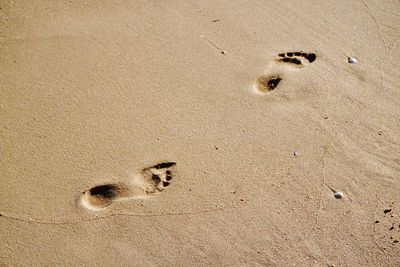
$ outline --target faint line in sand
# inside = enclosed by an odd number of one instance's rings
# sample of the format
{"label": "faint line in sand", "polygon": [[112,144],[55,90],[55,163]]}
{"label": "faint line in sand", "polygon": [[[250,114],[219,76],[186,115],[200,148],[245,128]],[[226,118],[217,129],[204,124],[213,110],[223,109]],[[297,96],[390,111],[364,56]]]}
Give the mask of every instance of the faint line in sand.
{"label": "faint line in sand", "polygon": [[3,217],[7,219],[12,220],[30,223],[41,224],[58,225],[73,224],[77,224],[81,223],[94,221],[101,220],[113,217],[154,217],[177,216],[185,216],[208,213],[226,210],[230,208],[234,209],[239,208],[238,203],[234,203],[223,207],[219,207],[201,210],[197,211],[177,212],[168,212],[156,213],[152,214],[140,213],[111,213],[101,216],[97,216],[89,218],[80,219],[74,220],[60,220],[58,221],[44,220],[33,218],[34,217],[27,218],[1,213],[0,218]]}
{"label": "faint line in sand", "polygon": [[220,51],[224,51],[212,41],[204,36],[204,35],[199,36],[204,39],[210,46]]}
{"label": "faint line in sand", "polygon": [[388,49],[387,44],[382,34],[382,29],[381,25],[378,20],[374,14],[372,10],[365,1],[366,0],[360,0],[367,10],[368,15],[372,18],[376,25],[377,25],[379,38],[380,38],[385,50],[384,53],[384,60],[380,62],[379,67],[381,82],[381,96],[383,95],[385,86],[384,85],[384,75],[382,69],[383,61],[387,61],[386,60],[388,56]]}

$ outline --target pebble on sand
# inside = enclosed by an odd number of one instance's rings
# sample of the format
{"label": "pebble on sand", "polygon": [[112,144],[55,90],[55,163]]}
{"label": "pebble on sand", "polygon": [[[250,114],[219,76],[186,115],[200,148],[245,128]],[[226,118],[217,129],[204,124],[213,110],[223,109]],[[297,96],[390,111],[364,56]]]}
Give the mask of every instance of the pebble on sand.
{"label": "pebble on sand", "polygon": [[358,62],[356,58],[348,57],[348,63],[351,64],[356,64]]}
{"label": "pebble on sand", "polygon": [[339,199],[343,197],[343,193],[338,191],[336,192],[334,192],[334,197],[337,199]]}

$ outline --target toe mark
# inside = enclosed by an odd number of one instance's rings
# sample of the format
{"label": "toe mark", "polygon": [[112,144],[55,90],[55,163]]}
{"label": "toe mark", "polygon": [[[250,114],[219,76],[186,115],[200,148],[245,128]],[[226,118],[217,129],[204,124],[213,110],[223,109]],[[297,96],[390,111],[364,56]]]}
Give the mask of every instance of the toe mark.
{"label": "toe mark", "polygon": [[292,63],[298,65],[302,65],[302,64],[301,60],[300,60],[296,58],[289,58],[287,57],[280,60],[286,63]]}
{"label": "toe mark", "polygon": [[165,163],[160,163],[156,165],[153,166],[153,168],[160,169],[169,168],[177,164],[175,163],[177,162],[163,162]]}
{"label": "toe mark", "polygon": [[307,55],[306,58],[310,63],[314,62],[316,59],[316,54],[312,53],[311,53]]}

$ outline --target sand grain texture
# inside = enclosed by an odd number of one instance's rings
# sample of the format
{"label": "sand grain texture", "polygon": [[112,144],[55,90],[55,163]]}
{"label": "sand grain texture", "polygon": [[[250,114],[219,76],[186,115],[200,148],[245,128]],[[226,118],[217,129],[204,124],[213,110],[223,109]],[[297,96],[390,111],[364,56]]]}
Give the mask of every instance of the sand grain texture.
{"label": "sand grain texture", "polygon": [[[392,0],[381,2],[367,0],[355,1],[120,1],[0,1],[0,178],[0,266],[89,266],[114,264],[120,266],[332,266],[398,266],[400,262],[400,208],[400,72],[400,2]],[[176,162],[171,182],[164,188],[154,186],[151,193],[143,192],[143,169],[168,161]],[[101,208],[92,211],[81,206],[80,200],[84,191],[103,184],[123,185],[124,190],[112,188],[99,193],[109,199],[95,199]],[[272,90],[257,91],[257,81],[261,76],[281,78]],[[316,54],[316,60],[279,60],[279,54],[299,52]],[[151,170],[158,175],[166,182],[166,170]],[[348,57],[355,57],[358,64],[347,64]],[[335,199],[334,191],[343,192],[343,198]],[[124,191],[123,199],[113,198]]]}

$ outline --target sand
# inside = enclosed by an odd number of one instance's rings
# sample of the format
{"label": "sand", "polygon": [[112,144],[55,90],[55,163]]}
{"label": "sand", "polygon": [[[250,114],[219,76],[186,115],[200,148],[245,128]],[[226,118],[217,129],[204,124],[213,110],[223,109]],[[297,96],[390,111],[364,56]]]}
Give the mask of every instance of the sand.
{"label": "sand", "polygon": [[[0,212],[0,266],[364,266],[398,266],[400,262],[400,92],[400,5],[398,1],[314,1],[84,1],[5,1],[0,1]],[[155,168],[158,163],[175,162],[175,166]],[[275,87],[271,91],[265,82],[272,77],[281,79],[270,82]],[[348,64],[348,57],[357,58],[357,64]],[[334,192],[342,192],[343,198],[334,198]],[[264,81],[264,87],[259,87],[256,81]],[[166,185],[168,172],[172,178]],[[306,58],[314,54],[315,61]]]}

